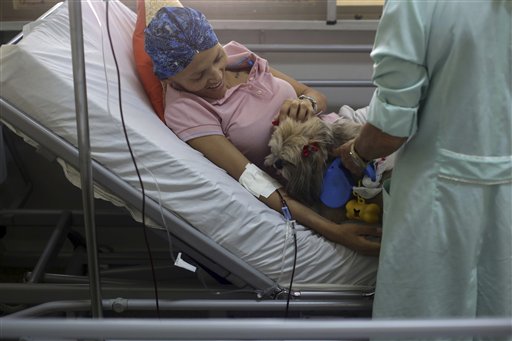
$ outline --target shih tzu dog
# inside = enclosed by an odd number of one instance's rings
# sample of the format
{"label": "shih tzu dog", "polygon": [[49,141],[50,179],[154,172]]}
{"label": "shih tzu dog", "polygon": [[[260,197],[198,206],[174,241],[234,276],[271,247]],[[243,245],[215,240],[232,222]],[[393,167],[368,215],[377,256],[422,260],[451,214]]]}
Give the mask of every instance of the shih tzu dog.
{"label": "shih tzu dog", "polygon": [[286,181],[285,188],[288,194],[297,200],[313,208],[320,203],[320,198],[324,173],[334,157],[330,155],[330,151],[357,136],[362,127],[361,125],[345,118],[340,118],[332,123],[324,121],[316,116],[304,122],[299,122],[289,118],[285,119],[276,126],[269,142],[271,153],[265,159],[265,166],[273,166]]}

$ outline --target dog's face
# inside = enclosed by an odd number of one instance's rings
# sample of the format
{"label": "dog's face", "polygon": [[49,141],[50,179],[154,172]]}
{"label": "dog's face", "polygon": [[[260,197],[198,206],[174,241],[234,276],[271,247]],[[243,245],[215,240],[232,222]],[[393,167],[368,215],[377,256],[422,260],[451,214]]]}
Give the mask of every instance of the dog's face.
{"label": "dog's face", "polygon": [[342,122],[348,120],[338,120],[340,123],[327,123],[316,117],[303,122],[298,122],[289,118],[282,121],[275,129],[269,142],[271,153],[265,159],[265,166],[273,166],[286,181],[286,191],[294,198],[307,204],[313,204],[319,201],[322,185],[324,172],[330,160],[329,155],[330,150],[354,137],[359,130],[360,126],[350,122]]}
{"label": "dog's face", "polygon": [[305,122],[298,122],[292,119],[285,119],[276,127],[269,144],[272,153],[265,158],[265,165],[272,166],[277,169],[278,173],[286,180],[286,189],[289,194],[299,200],[309,204],[313,203],[320,195],[321,186],[329,149],[333,142],[333,136],[332,131],[327,124],[317,118],[312,118]]}

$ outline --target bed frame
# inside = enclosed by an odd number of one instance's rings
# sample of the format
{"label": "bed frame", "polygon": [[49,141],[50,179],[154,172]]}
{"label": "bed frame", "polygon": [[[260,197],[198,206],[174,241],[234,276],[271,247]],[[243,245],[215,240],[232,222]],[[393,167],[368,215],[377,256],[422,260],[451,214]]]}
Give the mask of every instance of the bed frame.
{"label": "bed frame", "polygon": [[[207,314],[281,316],[284,312],[288,295],[286,289],[230,252],[150,198],[146,198],[146,216],[161,226],[166,226],[172,237],[175,256],[181,251],[186,261],[197,267],[199,275],[209,278],[208,286],[190,288],[179,281],[182,274],[164,267],[155,270],[166,280],[158,287],[159,305],[163,311],[187,311],[200,310]],[[20,306],[13,310],[13,316],[27,316],[51,314],[58,312],[81,312],[90,310],[90,290],[86,276],[80,275],[46,273],[47,266],[59,251],[65,239],[77,238],[72,226],[83,226],[84,212],[42,211],[13,209],[0,211],[0,226],[25,226],[35,221],[46,221],[55,224],[54,230],[34,269],[26,275],[26,283],[0,283],[0,303]],[[102,272],[101,288],[102,306],[104,310],[119,313],[128,310],[146,311],[155,309],[155,291],[151,281],[134,281],[143,273],[148,274],[148,266],[136,266]],[[369,290],[351,289],[334,291],[330,290],[306,289],[291,292],[290,313],[302,316],[310,314],[319,315],[370,316],[373,292]],[[77,148],[31,118],[0,96],[0,121],[23,138],[76,169],[80,169],[79,153]],[[140,206],[142,193],[125,182],[112,172],[93,160],[92,171],[94,182],[134,207]],[[123,214],[97,212],[97,220],[106,219],[110,222],[123,219]],[[167,239],[167,231],[159,228],[147,228],[153,233]],[[81,248],[76,248],[83,256],[78,255],[71,260],[83,259],[84,243],[78,243]],[[19,34],[9,43],[14,44],[23,37]],[[57,5],[42,17],[50,15]]]}

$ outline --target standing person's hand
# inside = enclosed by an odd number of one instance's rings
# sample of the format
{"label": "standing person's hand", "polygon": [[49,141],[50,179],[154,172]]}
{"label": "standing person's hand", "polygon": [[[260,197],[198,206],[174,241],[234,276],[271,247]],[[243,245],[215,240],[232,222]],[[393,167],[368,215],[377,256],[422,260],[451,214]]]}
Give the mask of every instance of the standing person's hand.
{"label": "standing person's hand", "polygon": [[352,139],[339,147],[333,150],[333,155],[340,156],[343,166],[347,169],[353,174],[357,177],[361,177],[365,168],[364,161],[358,162],[358,156],[354,155],[354,145],[355,139]]}

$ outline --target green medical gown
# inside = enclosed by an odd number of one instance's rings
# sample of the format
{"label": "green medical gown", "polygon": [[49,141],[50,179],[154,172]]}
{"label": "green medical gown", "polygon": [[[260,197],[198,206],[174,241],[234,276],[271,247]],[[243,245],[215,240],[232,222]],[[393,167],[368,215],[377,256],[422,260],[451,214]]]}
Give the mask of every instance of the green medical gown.
{"label": "green medical gown", "polygon": [[390,135],[410,138],[400,151],[393,172],[389,194],[385,199],[382,244],[374,305],[374,318],[399,318],[512,316],[512,99],[511,93],[512,75],[512,1],[387,1],[377,32],[374,48],[371,55],[374,62],[374,80],[377,87],[370,105],[368,122]]}

